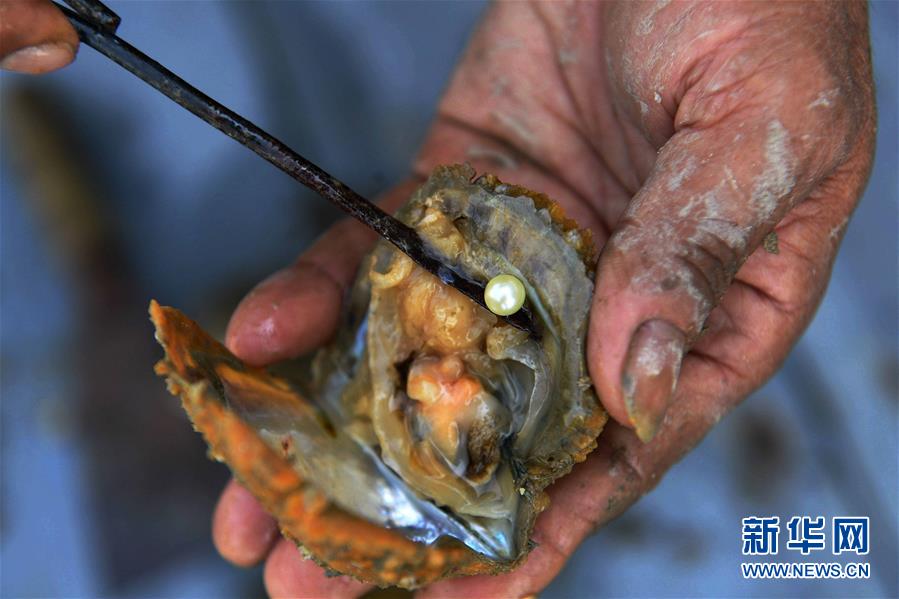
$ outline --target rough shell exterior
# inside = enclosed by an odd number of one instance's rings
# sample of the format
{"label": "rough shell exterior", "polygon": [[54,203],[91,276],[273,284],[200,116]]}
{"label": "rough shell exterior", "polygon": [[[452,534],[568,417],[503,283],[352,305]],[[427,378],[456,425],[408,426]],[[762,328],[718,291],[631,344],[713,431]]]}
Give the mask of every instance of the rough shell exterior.
{"label": "rough shell exterior", "polygon": [[304,402],[287,384],[263,370],[246,366],[179,311],[152,302],[150,311],[158,339],[166,351],[166,357],[156,365],[156,373],[167,378],[169,392],[181,397],[183,406],[198,432],[203,434],[213,459],[227,463],[237,479],[258,498],[267,511],[277,519],[284,535],[299,543],[320,563],[330,569],[375,584],[414,587],[448,576],[492,572],[494,568],[460,543],[452,542],[430,547],[415,543],[396,533],[371,524],[337,508],[309,481],[304,480],[287,462],[260,439],[252,428],[241,420],[222,403],[221,394],[240,394],[264,401]]}

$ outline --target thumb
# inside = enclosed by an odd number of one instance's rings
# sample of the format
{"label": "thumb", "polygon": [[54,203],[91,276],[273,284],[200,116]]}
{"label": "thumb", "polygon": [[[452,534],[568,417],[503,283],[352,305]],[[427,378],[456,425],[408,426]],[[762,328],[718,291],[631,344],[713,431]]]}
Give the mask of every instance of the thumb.
{"label": "thumb", "polygon": [[[376,239],[373,232],[355,220],[345,219],[326,232],[293,264],[269,277],[254,289],[241,301],[229,323],[226,335],[226,346],[245,362],[255,365],[265,365],[301,355],[317,347],[328,340],[337,326],[345,293],[351,285],[363,256],[369,252]],[[412,179],[395,187],[380,198],[380,206],[390,213],[406,200],[420,183],[419,179]]]}
{"label": "thumb", "polygon": [[701,331],[712,308],[718,304],[743,262],[797,199],[808,192],[811,180],[818,175],[803,168],[810,152],[798,136],[777,118],[761,116],[756,122],[720,123],[702,130],[688,129],[677,132],[662,149],[649,179],[631,202],[600,257],[588,344],[591,374],[600,397],[611,416],[626,426],[632,426],[643,441],[651,440],[664,416],[677,384],[682,358]]}
{"label": "thumb", "polygon": [[0,69],[36,74],[51,71],[69,64],[75,57],[79,42],[77,34],[63,13],[48,0],[0,0]]}

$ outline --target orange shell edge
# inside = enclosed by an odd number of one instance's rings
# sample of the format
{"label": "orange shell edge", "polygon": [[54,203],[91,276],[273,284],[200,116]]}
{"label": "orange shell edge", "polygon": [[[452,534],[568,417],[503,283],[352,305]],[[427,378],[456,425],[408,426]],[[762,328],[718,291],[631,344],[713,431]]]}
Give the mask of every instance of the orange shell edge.
{"label": "orange shell edge", "polygon": [[[154,299],[149,306],[158,341],[163,345],[167,356],[155,366],[156,373],[167,378],[169,392],[181,396],[182,404],[196,430],[202,434],[210,449],[210,457],[226,463],[236,477],[278,521],[284,535],[296,542],[321,565],[330,570],[381,586],[421,587],[446,577],[503,572],[517,565],[490,562],[455,540],[442,540],[430,546],[409,540],[399,533],[381,527],[348,513],[332,503],[311,482],[307,482],[288,462],[260,439],[252,428],[226,407],[208,379],[224,379],[231,388],[285,387],[284,383],[264,370],[244,365],[224,347],[178,310],[161,306]],[[298,401],[305,401],[295,394]]]}

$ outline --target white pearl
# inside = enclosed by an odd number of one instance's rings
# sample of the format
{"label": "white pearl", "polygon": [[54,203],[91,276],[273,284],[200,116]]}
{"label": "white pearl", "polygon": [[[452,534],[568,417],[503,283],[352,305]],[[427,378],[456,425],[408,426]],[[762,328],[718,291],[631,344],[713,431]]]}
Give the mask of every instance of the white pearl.
{"label": "white pearl", "polygon": [[507,274],[502,274],[491,279],[486,286],[484,296],[485,302],[489,310],[495,314],[502,316],[507,316],[515,313],[521,308],[526,298],[526,292],[523,284],[517,277]]}

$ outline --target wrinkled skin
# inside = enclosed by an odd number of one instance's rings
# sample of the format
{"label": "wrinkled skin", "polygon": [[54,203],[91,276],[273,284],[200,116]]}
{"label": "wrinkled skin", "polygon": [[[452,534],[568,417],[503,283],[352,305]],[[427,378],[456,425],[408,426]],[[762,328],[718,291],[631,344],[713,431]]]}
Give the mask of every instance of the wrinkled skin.
{"label": "wrinkled skin", "polygon": [[[520,569],[508,575],[445,581],[421,592],[433,596],[521,596],[540,591],[552,579],[581,540],[639,498],[729,410],[774,373],[811,318],[825,289],[836,250],[871,167],[875,120],[865,9],[863,4],[791,3],[785,5],[675,2],[663,7],[649,3],[599,4],[595,3],[498,4],[488,11],[452,81],[414,171],[422,177],[436,164],[468,160],[478,169],[550,195],[603,245],[591,318],[588,363],[601,399],[614,419],[588,460],[550,489],[553,503],[538,521],[535,536],[539,545]],[[327,337],[336,320],[336,298],[348,282],[354,259],[334,253],[353,234],[364,249],[368,238],[346,223],[323,238],[292,267],[263,283],[236,311],[227,338],[232,349],[247,359],[267,363],[306,350]],[[322,580],[319,570],[279,541],[266,566],[266,583],[272,595],[356,595],[365,587],[343,580]],[[257,547],[223,554],[246,562],[266,555]],[[776,229],[779,254],[768,253],[759,246]],[[384,201],[393,208],[410,192],[408,187],[388,194]],[[242,528],[215,527],[219,546]],[[676,392],[669,393],[678,372]]]}
{"label": "wrinkled skin", "polygon": [[[414,169],[415,179],[384,195],[385,206],[396,209],[434,165],[468,160],[476,169],[550,195],[582,226],[591,229],[602,250],[589,332],[588,363],[598,393],[613,419],[590,458],[549,490],[553,503],[538,521],[534,537],[539,544],[522,567],[508,575],[445,581],[422,591],[424,596],[521,596],[540,591],[557,573],[582,539],[637,500],[729,410],[774,373],[811,318],[823,294],[841,237],[866,181],[872,160],[875,120],[865,4],[859,3],[521,3],[501,3],[488,10],[455,74]],[[373,237],[354,223],[342,223],[326,234],[293,265],[265,281],[243,301],[230,322],[227,345],[244,360],[262,365],[305,352],[326,341],[336,325],[340,298]],[[214,518],[214,540],[224,557],[243,566],[266,558],[265,582],[274,596],[356,596],[367,588],[346,578],[328,578],[284,540],[276,540],[275,527],[245,491],[232,483],[223,495]],[[770,253],[759,247],[773,229],[780,253]]]}

